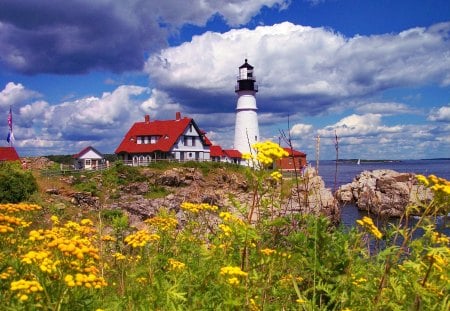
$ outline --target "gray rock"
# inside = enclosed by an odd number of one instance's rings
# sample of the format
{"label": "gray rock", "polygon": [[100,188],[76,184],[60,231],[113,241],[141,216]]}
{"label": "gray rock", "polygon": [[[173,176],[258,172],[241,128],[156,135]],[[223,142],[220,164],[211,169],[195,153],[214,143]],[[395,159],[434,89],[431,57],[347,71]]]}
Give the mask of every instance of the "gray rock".
{"label": "gray rock", "polygon": [[365,171],[355,177],[351,183],[341,186],[337,191],[336,196],[341,203],[355,203],[360,210],[365,210],[377,215],[391,217],[398,217],[402,215],[409,204],[415,204],[421,201],[428,201],[432,199],[432,192],[418,183],[413,173],[401,173],[391,170],[375,170],[373,171]]}

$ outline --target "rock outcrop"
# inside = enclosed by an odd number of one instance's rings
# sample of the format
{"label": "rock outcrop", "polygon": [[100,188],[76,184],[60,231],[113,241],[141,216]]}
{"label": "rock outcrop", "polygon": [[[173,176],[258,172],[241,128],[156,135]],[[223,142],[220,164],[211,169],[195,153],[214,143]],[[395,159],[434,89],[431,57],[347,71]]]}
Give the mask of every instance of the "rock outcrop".
{"label": "rock outcrop", "polygon": [[[143,195],[142,190],[149,186],[145,183],[139,184],[131,184],[120,189],[120,198],[108,204],[107,208],[127,210],[134,217],[142,220],[157,214],[158,210],[163,207],[176,213],[178,218],[183,221],[184,215],[180,208],[181,202],[206,203],[217,205],[220,209],[235,210],[234,202],[238,202],[243,206],[251,206],[254,194],[250,191],[251,187],[243,175],[224,170],[218,170],[210,177],[206,178],[199,169],[185,168],[175,168],[162,173],[158,176],[153,176],[154,184],[165,187],[169,194],[161,198],[149,199]],[[277,210],[276,213],[311,213],[317,215],[323,215],[329,218],[332,223],[338,223],[340,219],[340,209],[330,190],[325,188],[322,178],[316,174],[313,169],[306,173],[303,182],[299,183],[298,191],[295,184]],[[278,185],[272,185],[268,187],[278,187]]]}
{"label": "rock outcrop", "polygon": [[427,201],[432,199],[432,192],[418,183],[413,173],[401,173],[391,170],[375,170],[373,171],[365,171],[355,177],[352,183],[347,184],[340,187],[336,194],[337,199],[342,203],[355,203],[360,210],[365,210],[377,215],[391,217],[400,217],[404,212],[406,207],[410,204],[418,203],[420,201]]}

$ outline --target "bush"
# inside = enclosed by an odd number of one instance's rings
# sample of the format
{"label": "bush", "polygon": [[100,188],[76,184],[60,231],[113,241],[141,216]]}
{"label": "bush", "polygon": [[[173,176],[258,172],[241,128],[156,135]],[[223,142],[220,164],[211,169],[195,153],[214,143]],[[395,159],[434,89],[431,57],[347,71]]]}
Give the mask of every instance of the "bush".
{"label": "bush", "polygon": [[19,163],[15,163],[4,162],[0,164],[0,203],[16,203],[28,200],[33,193],[37,191],[37,183],[34,177],[31,173],[27,171],[23,171]]}

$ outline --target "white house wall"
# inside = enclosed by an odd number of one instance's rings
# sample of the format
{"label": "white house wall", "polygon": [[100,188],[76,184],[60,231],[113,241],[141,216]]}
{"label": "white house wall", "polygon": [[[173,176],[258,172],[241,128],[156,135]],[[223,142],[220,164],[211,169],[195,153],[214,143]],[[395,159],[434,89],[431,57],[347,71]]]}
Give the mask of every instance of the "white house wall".
{"label": "white house wall", "polygon": [[92,150],[90,150],[84,154],[80,157],[78,158],[81,159],[102,159],[102,156],[101,156]]}
{"label": "white house wall", "polygon": [[[188,125],[183,133],[180,137],[177,142],[174,146],[172,150],[177,160],[202,160],[206,161],[210,160],[210,151],[209,146],[204,146],[202,142],[200,133],[196,129],[194,125],[190,126]],[[192,140],[193,136],[195,139],[195,146],[192,146]],[[185,145],[185,137],[188,137],[187,145]]]}

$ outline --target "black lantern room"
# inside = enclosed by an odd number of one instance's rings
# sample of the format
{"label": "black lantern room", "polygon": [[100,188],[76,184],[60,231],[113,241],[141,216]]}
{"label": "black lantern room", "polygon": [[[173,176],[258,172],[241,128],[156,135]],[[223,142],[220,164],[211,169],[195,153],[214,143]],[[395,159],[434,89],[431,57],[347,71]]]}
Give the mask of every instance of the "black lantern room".
{"label": "black lantern room", "polygon": [[235,88],[235,92],[244,91],[251,91],[258,92],[258,87],[256,83],[255,82],[255,78],[253,74],[253,66],[249,65],[246,58],[245,63],[239,67],[239,75],[237,78],[237,84]]}

